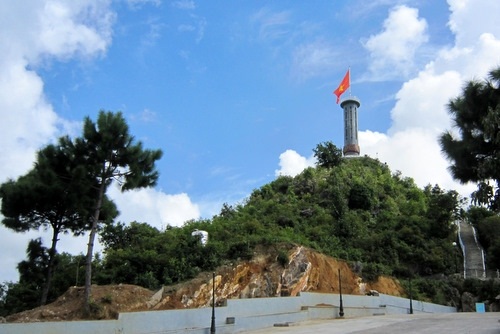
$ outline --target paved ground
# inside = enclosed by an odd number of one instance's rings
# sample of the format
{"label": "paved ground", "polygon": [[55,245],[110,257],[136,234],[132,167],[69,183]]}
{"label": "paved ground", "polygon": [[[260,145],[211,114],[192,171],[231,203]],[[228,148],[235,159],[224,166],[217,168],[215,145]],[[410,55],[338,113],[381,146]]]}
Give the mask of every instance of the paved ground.
{"label": "paved ground", "polygon": [[310,321],[296,324],[292,324],[288,327],[274,327],[256,331],[246,332],[251,334],[264,333],[277,333],[304,334],[313,333],[344,334],[348,333],[365,334],[392,334],[396,333],[437,334],[463,334],[467,333],[476,334],[500,334],[500,313],[454,313],[450,314],[429,314],[397,315],[377,316],[349,319],[339,319],[319,321]]}

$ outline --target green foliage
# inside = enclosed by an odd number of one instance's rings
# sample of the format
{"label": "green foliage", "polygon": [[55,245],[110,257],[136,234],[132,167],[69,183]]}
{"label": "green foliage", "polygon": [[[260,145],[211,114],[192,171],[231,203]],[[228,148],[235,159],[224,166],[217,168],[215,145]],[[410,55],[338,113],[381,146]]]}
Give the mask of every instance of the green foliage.
{"label": "green foliage", "polygon": [[87,315],[89,319],[99,319],[103,318],[104,314],[104,307],[93,299],[90,299],[88,303],[88,311]]}
{"label": "green foliage", "polygon": [[123,283],[137,284],[150,289],[155,289],[164,284],[176,283],[193,277],[201,271],[210,269],[217,265],[219,256],[213,243],[203,247],[199,239],[190,233],[196,229],[201,229],[199,224],[192,222],[186,224],[184,228],[170,228],[162,232],[145,223],[132,222],[129,226],[121,224],[106,226],[102,231],[100,240],[106,249],[106,255],[101,267],[94,280],[100,284]]}
{"label": "green foliage", "polygon": [[7,315],[20,312],[26,310],[31,309],[39,305],[40,298],[41,292],[35,285],[24,283],[20,283],[6,282],[4,287],[7,291],[4,298],[3,315]]}
{"label": "green foliage", "polygon": [[485,301],[493,302],[497,299],[495,297],[500,294],[500,281],[493,279],[485,280],[481,280],[474,278],[468,278],[463,281],[461,285],[458,285],[459,290],[462,292],[466,291],[471,293],[477,297],[479,301]]}
{"label": "green foliage", "polygon": [[[40,304],[46,304],[51,288],[57,253],[57,245],[60,234],[72,232],[74,235],[78,235],[88,229],[91,209],[95,193],[94,188],[95,182],[89,182],[85,175],[85,166],[75,163],[73,155],[69,153],[67,146],[68,142],[67,137],[62,137],[57,145],[49,145],[38,152],[34,168],[25,175],[20,177],[16,181],[10,180],[0,186],[0,195],[2,199],[2,214],[6,217],[1,221],[5,226],[18,232],[42,228],[52,230],[52,241],[51,246],[47,253],[48,258],[43,271],[45,277],[40,281],[43,287]],[[115,206],[104,195],[102,213],[112,218],[117,215]]]}
{"label": "green foliage", "polygon": [[494,214],[494,213],[483,208],[477,208],[469,210],[469,215],[473,224],[476,228],[479,241],[484,248],[486,253],[486,257],[487,267],[494,269],[500,268],[500,217]]}
{"label": "green foliage", "polygon": [[[128,126],[122,114],[110,112],[100,111],[97,122],[93,122],[89,117],[85,117],[82,136],[73,140],[66,136],[60,138],[57,145],[49,145],[39,152],[34,169],[16,181],[10,180],[0,186],[0,195],[2,199],[2,213],[5,217],[1,223],[17,231],[25,231],[50,226],[53,231],[52,245],[48,252],[48,259],[44,269],[46,275],[41,300],[42,305],[47,300],[57,255],[56,246],[59,234],[69,232],[79,234],[85,230],[90,230],[85,267],[85,296],[87,312],[90,292],[94,240],[100,225],[111,223],[117,215],[116,206],[106,197],[106,190],[113,180],[121,185],[122,191],[155,185],[159,175],[155,168],[155,162],[163,156],[161,150],[144,150],[141,142],[135,143],[133,138],[129,133]],[[147,257],[155,254],[147,253]]]}
{"label": "green foliage", "polygon": [[[334,257],[357,263],[365,280],[374,281],[380,275],[393,275],[407,279],[409,274],[426,278],[439,274],[453,274],[455,270],[455,255],[452,243],[455,239],[455,231],[452,223],[456,215],[459,199],[456,193],[432,185],[420,190],[412,179],[402,177],[400,173],[392,173],[386,165],[367,157],[348,159],[333,168],[308,168],[295,177],[282,176],[252,192],[244,202],[234,205],[224,204],[220,213],[212,218],[189,221],[181,227],[168,227],[163,232],[144,223],[104,225],[99,239],[104,246],[104,258],[94,262],[94,284],[123,283],[139,284],[153,289],[163,284],[177,283],[191,278],[203,271],[211,271],[221,264],[250,259],[253,255],[256,247],[262,245],[275,247],[277,261],[285,267],[288,262],[287,252],[289,245],[302,245]],[[445,289],[417,283],[413,289],[421,289],[420,294],[425,297],[436,291],[437,299],[447,297]],[[208,242],[204,247],[198,238],[191,235],[194,230],[203,230],[209,233]],[[76,267],[71,261],[73,276]]]}
{"label": "green foliage", "polygon": [[492,216],[486,217],[478,221],[476,225],[478,232],[480,244],[486,249],[488,249],[492,246],[498,241],[500,241],[500,217],[496,215]]}
{"label": "green foliage", "polygon": [[248,259],[256,245],[284,243],[304,245],[333,256],[363,263],[363,275],[372,281],[381,274],[404,274],[410,267],[421,275],[432,275],[438,273],[453,273],[454,261],[452,243],[455,231],[452,223],[458,204],[458,195],[452,191],[445,191],[436,186],[420,190],[410,178],[402,178],[398,173],[392,174],[387,166],[373,159],[366,158],[348,159],[335,168],[308,168],[294,178],[283,176],[253,192],[244,204],[224,210],[203,228],[210,233],[209,242],[223,259]]}
{"label": "green foliage", "polygon": [[9,314],[8,309],[6,304],[6,300],[8,293],[8,283],[4,282],[5,283],[0,283],[0,317],[4,317]]}
{"label": "green foliage", "polygon": [[383,265],[378,263],[366,263],[368,264],[364,265],[362,270],[361,277],[367,282],[373,282],[377,281],[378,277],[382,275],[387,275],[392,274],[392,270],[386,266]]}
{"label": "green foliage", "polygon": [[283,267],[287,267],[288,265],[289,260],[288,256],[286,252],[282,250],[279,250],[277,258],[277,262]]}
{"label": "green foliage", "polygon": [[316,165],[327,168],[331,168],[340,165],[342,161],[342,150],[336,147],[332,142],[328,141],[317,145],[317,147],[313,150],[314,154],[318,161]]}
{"label": "green foliage", "polygon": [[77,161],[76,166],[85,166],[85,175],[88,183],[94,186],[96,191],[92,206],[92,212],[85,270],[85,289],[86,311],[90,312],[89,307],[92,272],[92,262],[94,241],[99,227],[99,222],[102,222],[102,211],[106,208],[105,197],[106,191],[112,181],[117,181],[121,186],[122,191],[151,186],[156,184],[159,174],[155,168],[155,164],[162,156],[162,150],[151,150],[143,149],[141,142],[134,143],[134,138],[130,135],[128,126],[121,112],[114,113],[100,110],[96,124],[88,117],[84,118],[83,134],[73,141],[66,139],[63,143],[69,154],[73,155]]}
{"label": "green foliage", "polygon": [[441,135],[440,142],[443,152],[447,155],[451,162],[450,170],[454,178],[464,183],[469,182],[475,182],[479,188],[471,195],[477,205],[487,205],[494,211],[500,211],[500,193],[499,189],[500,181],[500,160],[497,152],[500,147],[500,67],[490,71],[488,80],[467,82],[462,91],[461,95],[450,101],[448,107],[454,124],[459,131],[458,139],[449,131]]}
{"label": "green foliage", "polygon": [[[412,298],[416,300],[426,301],[438,304],[458,307],[460,304],[460,298],[461,292],[454,286],[453,282],[431,278],[419,277],[412,278],[411,286]],[[410,287],[409,278],[404,280],[399,280],[406,292],[406,296],[408,299],[410,292]]]}

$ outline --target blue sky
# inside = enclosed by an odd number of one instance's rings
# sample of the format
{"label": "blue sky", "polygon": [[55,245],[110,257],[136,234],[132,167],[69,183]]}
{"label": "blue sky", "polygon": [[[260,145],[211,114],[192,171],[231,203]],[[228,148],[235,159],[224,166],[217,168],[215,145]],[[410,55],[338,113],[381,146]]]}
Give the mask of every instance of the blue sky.
{"label": "blue sky", "polygon": [[[454,183],[446,169],[449,164],[440,152],[437,136],[452,126],[445,106],[449,99],[459,94],[465,80],[484,78],[489,70],[500,64],[500,26],[496,23],[500,2],[488,0],[273,1],[170,1],[154,0],[6,1],[0,2],[0,105],[0,182],[22,175],[32,167],[35,151],[64,134],[80,135],[82,118],[89,116],[95,120],[100,109],[123,112],[134,136],[148,148],[161,148],[165,154],[157,166],[161,174],[157,188],[121,194],[113,187],[108,194],[117,202],[122,222],[141,221],[162,228],[218,213],[223,203],[238,204],[255,189],[275,179],[277,175],[295,175],[308,166],[314,165],[312,150],[320,142],[331,141],[339,147],[344,146],[342,113],[332,93],[350,66],[352,93],[361,100],[359,122],[361,154],[379,158],[423,186],[430,183],[468,195],[473,187]],[[44,231],[16,234],[0,226],[0,281],[17,280],[16,264],[23,259],[28,240],[41,235],[46,243],[50,239]],[[59,250],[76,254],[85,250],[86,239],[62,236]]]}

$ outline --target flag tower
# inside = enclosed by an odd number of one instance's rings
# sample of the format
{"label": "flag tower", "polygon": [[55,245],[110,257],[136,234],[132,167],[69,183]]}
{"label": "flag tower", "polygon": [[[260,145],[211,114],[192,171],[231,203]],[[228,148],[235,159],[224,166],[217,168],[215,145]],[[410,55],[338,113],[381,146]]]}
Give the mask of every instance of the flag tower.
{"label": "flag tower", "polygon": [[343,152],[344,156],[359,156],[360,152],[360,148],[358,142],[358,109],[360,106],[360,101],[355,97],[351,96],[350,85],[350,68],[348,70],[339,86],[334,92],[337,97],[337,104],[339,103],[341,95],[349,88],[349,97],[343,99],[340,105],[344,112],[344,143]]}

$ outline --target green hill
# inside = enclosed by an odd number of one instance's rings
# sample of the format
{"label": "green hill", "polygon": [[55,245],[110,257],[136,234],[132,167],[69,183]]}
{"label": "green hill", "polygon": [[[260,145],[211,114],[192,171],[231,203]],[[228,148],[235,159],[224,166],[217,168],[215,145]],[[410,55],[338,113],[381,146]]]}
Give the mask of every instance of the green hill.
{"label": "green hill", "polygon": [[[456,230],[453,221],[458,211],[459,199],[456,191],[446,191],[436,186],[428,186],[423,189],[418,188],[411,178],[404,177],[398,172],[392,173],[387,165],[368,157],[342,159],[336,166],[309,168],[295,177],[282,176],[254,191],[244,202],[233,206],[224,204],[220,213],[212,218],[188,222],[181,228],[168,227],[163,233],[145,224],[134,223],[128,227],[122,224],[108,227],[101,234],[101,239],[106,247],[106,254],[96,275],[96,280],[103,283],[130,283],[148,285],[175,283],[192,277],[202,270],[212,270],[215,266],[238,259],[247,259],[252,256],[253,248],[258,245],[300,244],[334,257],[350,261],[358,269],[365,280],[370,281],[382,274],[405,278],[412,275],[429,276],[440,274],[451,275],[457,270],[455,249],[452,244],[456,239]],[[190,234],[196,229],[207,231],[210,237],[205,248]]]}
{"label": "green hill", "polygon": [[454,191],[445,191],[436,186],[429,186],[420,190],[411,179],[402,177],[400,173],[392,173],[386,165],[368,157],[344,159],[339,165],[329,168],[319,167],[306,169],[296,177],[283,176],[253,192],[245,202],[235,206],[224,206],[220,214],[209,221],[191,222],[185,228],[199,228],[209,232],[210,240],[220,259],[248,256],[252,247],[258,244],[293,243],[307,246],[331,256],[359,263],[363,268],[363,278],[370,280],[381,274],[407,276],[409,271],[422,275],[451,274],[454,269],[454,250],[452,244],[456,237],[453,221],[458,210],[458,194]]}
{"label": "green hill", "polygon": [[[453,243],[456,239],[456,231],[453,222],[459,206],[458,194],[454,191],[446,191],[436,186],[428,186],[423,189],[418,188],[411,178],[404,177],[398,172],[392,173],[387,165],[368,157],[342,159],[336,166],[309,168],[295,177],[282,176],[256,190],[242,203],[235,205],[224,204],[219,214],[210,219],[191,221],[179,228],[168,227],[163,233],[146,224],[132,223],[129,227],[122,224],[107,227],[101,234],[101,239],[106,248],[105,256],[96,272],[96,281],[100,283],[129,283],[150,286],[179,282],[195,276],[199,271],[212,270],[218,265],[240,259],[247,259],[252,256],[254,247],[258,245],[282,245],[297,244],[309,247],[330,256],[350,261],[366,281],[370,281],[382,274],[405,278],[411,275],[432,276],[439,274],[450,275],[457,269]],[[191,234],[195,229],[207,231],[210,236],[205,248]]]}
{"label": "green hill", "polygon": [[[459,212],[460,198],[456,192],[429,185],[422,189],[415,185],[413,180],[389,169],[387,165],[369,157],[326,160],[294,177],[282,176],[254,191],[244,202],[233,205],[224,204],[219,214],[211,218],[186,222],[182,227],[167,227],[163,232],[145,223],[133,222],[129,224],[120,223],[106,226],[100,233],[100,239],[104,246],[104,256],[95,258],[93,284],[136,284],[151,289],[188,280],[203,271],[212,271],[218,266],[251,258],[256,246],[275,247],[278,261],[285,265],[287,259],[286,250],[292,245],[303,245],[330,256],[348,261],[356,272],[367,282],[375,280],[379,275],[390,275],[400,279],[407,288],[408,278],[413,277],[416,298],[457,305],[464,284],[442,280],[460,270],[457,266],[461,261],[453,243],[456,239],[456,229],[453,223]],[[64,293],[70,286],[83,284],[83,257],[64,253],[58,255],[58,264],[49,301]],[[11,283],[4,304],[3,314],[17,312],[35,306],[41,283],[28,286]],[[208,243],[204,246],[192,233],[195,229],[208,231]],[[34,305],[28,305],[27,300],[32,300]]]}

